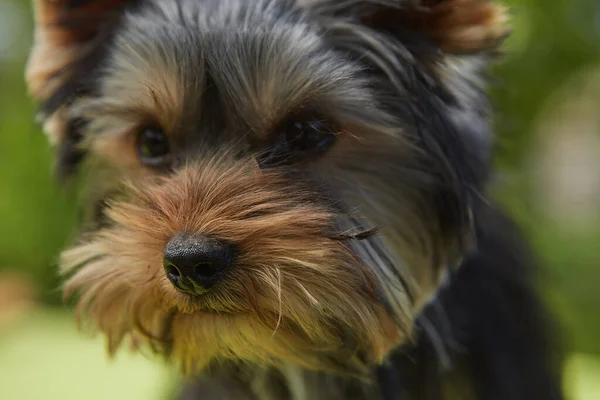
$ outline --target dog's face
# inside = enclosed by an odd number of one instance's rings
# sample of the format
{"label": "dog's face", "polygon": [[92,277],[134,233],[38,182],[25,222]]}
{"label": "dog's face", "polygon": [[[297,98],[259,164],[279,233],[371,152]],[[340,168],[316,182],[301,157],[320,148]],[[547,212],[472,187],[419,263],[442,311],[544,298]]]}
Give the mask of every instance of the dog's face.
{"label": "dog's face", "polygon": [[37,40],[29,64],[27,77],[33,95],[42,103],[41,118],[58,151],[58,168],[63,177],[83,168],[89,189],[84,204],[87,217],[79,242],[62,255],[61,271],[69,276],[65,288],[80,293],[79,311],[108,336],[111,352],[127,337],[137,345],[148,344],[187,372],[194,373],[217,361],[238,360],[273,365],[289,363],[308,368],[361,372],[365,366],[382,361],[390,350],[410,339],[413,320],[463,253],[469,231],[469,197],[484,177],[490,141],[479,73],[504,33],[504,8],[479,0],[415,1],[233,0],[37,1]]}

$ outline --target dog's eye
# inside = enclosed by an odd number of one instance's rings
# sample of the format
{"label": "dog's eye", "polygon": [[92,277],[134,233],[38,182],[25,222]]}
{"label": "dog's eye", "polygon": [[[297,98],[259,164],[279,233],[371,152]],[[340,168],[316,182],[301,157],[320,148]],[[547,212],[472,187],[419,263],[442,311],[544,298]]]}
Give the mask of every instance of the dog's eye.
{"label": "dog's eye", "polygon": [[168,140],[165,134],[158,129],[152,128],[145,128],[139,132],[137,139],[137,147],[139,156],[142,163],[152,167],[158,167],[163,166],[169,161],[170,148]]}
{"label": "dog's eye", "polygon": [[282,129],[289,147],[292,152],[317,153],[328,149],[330,145],[334,142],[336,137],[334,133],[330,131],[323,121],[289,121]]}
{"label": "dog's eye", "polygon": [[261,159],[262,164],[266,166],[273,165],[291,164],[312,157],[316,156],[327,151],[336,141],[338,130],[333,128],[330,124],[322,120],[308,120],[292,119],[286,121],[277,128],[274,142],[269,150],[264,153]]}

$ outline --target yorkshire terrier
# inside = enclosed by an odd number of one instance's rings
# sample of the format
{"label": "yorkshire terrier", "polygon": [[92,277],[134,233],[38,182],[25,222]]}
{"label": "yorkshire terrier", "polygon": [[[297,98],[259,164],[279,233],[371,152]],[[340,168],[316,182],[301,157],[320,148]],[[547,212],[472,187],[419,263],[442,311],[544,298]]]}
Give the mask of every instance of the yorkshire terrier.
{"label": "yorkshire terrier", "polygon": [[36,0],[36,37],[25,75],[32,95],[40,104],[39,118],[57,151],[57,174],[63,179],[84,175],[81,231],[75,244],[61,255],[60,271],[65,277],[65,295],[77,294],[77,313],[85,326],[105,334],[111,355],[123,344],[156,352],[190,379],[180,395],[183,399],[359,399],[532,400],[561,399],[561,359],[533,283],[533,261],[512,223],[485,197],[493,143],[485,73],[508,32],[506,8],[484,0]]}

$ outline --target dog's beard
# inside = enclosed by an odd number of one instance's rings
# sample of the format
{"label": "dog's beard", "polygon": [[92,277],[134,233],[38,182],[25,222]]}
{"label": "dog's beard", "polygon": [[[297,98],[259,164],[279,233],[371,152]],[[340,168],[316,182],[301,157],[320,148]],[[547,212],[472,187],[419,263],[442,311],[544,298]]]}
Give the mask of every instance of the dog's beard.
{"label": "dog's beard", "polygon": [[[369,364],[380,362],[390,350],[408,339],[410,331],[399,329],[387,312],[379,294],[377,278],[349,249],[348,241],[365,237],[335,231],[337,217],[327,206],[316,201],[313,193],[289,181],[275,172],[261,171],[253,164],[234,164],[224,168],[222,161],[188,166],[171,176],[143,184],[129,185],[125,200],[114,201],[106,212],[110,222],[108,226],[85,236],[79,244],[62,254],[62,273],[71,275],[66,284],[66,293],[80,292],[78,312],[91,326],[107,335],[112,354],[127,337],[137,345],[147,344],[189,374],[195,373],[218,361],[235,360],[270,365],[289,363],[306,368],[363,373]],[[169,238],[181,231],[215,236],[236,244],[239,251],[235,266],[226,279],[202,296],[191,297],[177,291],[168,280],[163,269],[164,247]]]}

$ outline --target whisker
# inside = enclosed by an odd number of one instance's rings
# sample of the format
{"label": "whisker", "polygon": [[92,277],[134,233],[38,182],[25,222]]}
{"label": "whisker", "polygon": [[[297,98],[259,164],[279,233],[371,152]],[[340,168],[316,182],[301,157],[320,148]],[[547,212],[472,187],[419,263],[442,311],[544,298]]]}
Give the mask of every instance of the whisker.
{"label": "whisker", "polygon": [[374,228],[367,229],[354,233],[341,233],[335,236],[331,237],[331,239],[340,241],[345,240],[364,240],[376,235],[381,229],[379,226]]}
{"label": "whisker", "polygon": [[307,290],[305,286],[300,283],[300,282],[296,280],[296,283],[305,294],[309,300],[313,305],[319,305],[319,303],[317,299]]}
{"label": "whisker", "polygon": [[272,337],[275,335],[281,323],[282,319],[282,283],[281,272],[279,268],[277,268],[276,271],[278,279],[277,291],[278,303],[278,319],[274,330],[271,336]]}

